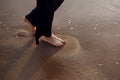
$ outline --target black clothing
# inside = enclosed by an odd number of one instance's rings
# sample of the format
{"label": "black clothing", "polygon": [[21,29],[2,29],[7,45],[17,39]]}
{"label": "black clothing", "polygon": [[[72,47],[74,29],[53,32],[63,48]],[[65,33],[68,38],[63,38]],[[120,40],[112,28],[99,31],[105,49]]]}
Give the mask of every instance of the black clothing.
{"label": "black clothing", "polygon": [[35,35],[36,44],[39,44],[39,38],[42,36],[50,37],[51,36],[51,32],[52,24],[54,16],[54,12],[57,10],[64,0],[37,0],[37,4],[35,5],[37,5],[29,14],[25,16],[28,21],[33,25],[36,26],[36,30]]}

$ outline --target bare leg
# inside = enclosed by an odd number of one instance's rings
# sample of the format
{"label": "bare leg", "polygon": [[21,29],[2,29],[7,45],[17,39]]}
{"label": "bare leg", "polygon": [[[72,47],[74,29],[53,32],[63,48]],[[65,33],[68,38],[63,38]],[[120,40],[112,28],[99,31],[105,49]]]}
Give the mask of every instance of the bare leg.
{"label": "bare leg", "polygon": [[30,26],[32,30],[32,32],[35,32],[36,31],[36,27],[31,24],[24,16],[23,18],[24,22],[26,22],[29,26],[30,24]]}

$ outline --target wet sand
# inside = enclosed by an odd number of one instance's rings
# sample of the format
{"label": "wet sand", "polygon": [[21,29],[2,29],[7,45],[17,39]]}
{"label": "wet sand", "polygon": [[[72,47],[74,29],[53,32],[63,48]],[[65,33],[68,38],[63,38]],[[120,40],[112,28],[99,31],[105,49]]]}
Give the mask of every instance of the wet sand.
{"label": "wet sand", "polygon": [[48,44],[41,42],[39,46],[36,46],[34,40],[34,33],[31,32],[29,26],[22,21],[22,17],[29,12],[35,7],[35,1],[31,0],[27,1],[21,0],[20,1],[12,0],[8,1],[2,0],[0,2],[0,16],[1,14],[0,21],[0,80],[120,80],[119,73],[120,75],[120,18],[120,1],[118,0],[65,0],[61,7],[57,11],[55,14],[53,26],[53,32],[58,36],[62,38],[66,41],[66,45],[60,48],[56,48]]}

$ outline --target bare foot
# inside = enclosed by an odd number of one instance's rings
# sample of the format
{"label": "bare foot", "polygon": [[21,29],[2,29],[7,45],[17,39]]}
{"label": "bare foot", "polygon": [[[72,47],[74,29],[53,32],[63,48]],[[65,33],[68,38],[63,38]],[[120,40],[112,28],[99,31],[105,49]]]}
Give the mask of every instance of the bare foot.
{"label": "bare foot", "polygon": [[29,22],[24,16],[23,18],[24,22],[25,22],[30,25],[31,29],[32,27],[32,32],[35,32],[36,31],[36,27]]}
{"label": "bare foot", "polygon": [[46,42],[56,47],[60,47],[64,45],[64,43],[63,43],[55,37],[52,35],[51,37],[47,37],[43,36],[40,38],[41,40]]}
{"label": "bare foot", "polygon": [[65,41],[58,37],[53,34],[52,35],[53,37],[60,41],[64,44],[65,44]]}

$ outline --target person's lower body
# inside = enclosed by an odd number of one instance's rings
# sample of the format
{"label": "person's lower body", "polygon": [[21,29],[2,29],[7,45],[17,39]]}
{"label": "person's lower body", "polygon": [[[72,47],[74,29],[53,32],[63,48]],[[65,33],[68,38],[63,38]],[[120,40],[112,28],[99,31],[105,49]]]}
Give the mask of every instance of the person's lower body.
{"label": "person's lower body", "polygon": [[50,0],[46,0],[42,1],[43,0],[37,0],[37,4],[36,8],[32,10],[29,14],[24,17],[24,21],[30,25],[32,29],[33,32],[35,32],[35,36],[36,44],[39,44],[39,38],[43,41],[47,42],[53,45],[53,46],[60,47],[58,46],[63,46],[65,42],[65,41],[59,38],[53,34],[52,33],[51,31],[52,25],[54,14],[54,13],[61,4],[62,4],[63,0],[52,0],[54,1]]}

